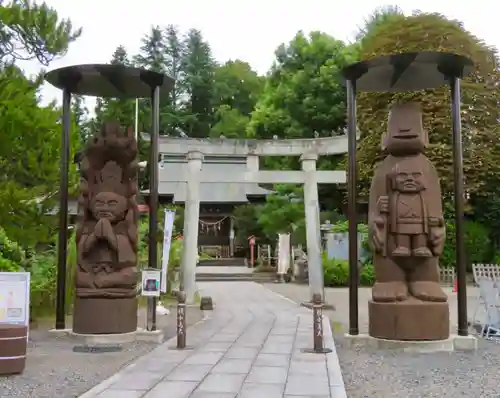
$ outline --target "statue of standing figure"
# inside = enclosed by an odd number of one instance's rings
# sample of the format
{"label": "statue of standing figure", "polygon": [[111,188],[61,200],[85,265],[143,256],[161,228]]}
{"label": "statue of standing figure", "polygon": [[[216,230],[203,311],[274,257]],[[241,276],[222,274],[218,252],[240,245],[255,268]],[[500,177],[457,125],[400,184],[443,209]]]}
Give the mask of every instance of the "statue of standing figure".
{"label": "statue of standing figure", "polygon": [[106,122],[98,134],[89,140],[81,165],[80,201],[79,199],[80,213],[76,234],[78,258],[78,265],[75,278],[76,288],[75,312],[73,329],[75,333],[89,334],[124,333],[135,331],[137,326],[137,289],[138,273],[136,268],[138,244],[137,227],[138,212],[135,198],[138,190],[137,179],[138,166],[135,158],[138,152],[137,143],[131,131],[123,133],[118,122]]}
{"label": "statue of standing figure", "polygon": [[[408,340],[437,340],[447,338],[449,334],[449,320],[447,298],[439,283],[438,259],[442,253],[446,237],[442,206],[440,183],[437,170],[423,152],[428,145],[428,136],[423,127],[421,106],[415,103],[394,105],[389,113],[388,130],[382,139],[382,148],[388,155],[376,168],[370,189],[369,212],[369,232],[370,242],[374,255],[375,283],[373,287],[370,305],[370,334],[375,337]],[[379,312],[385,312],[384,316],[379,317]],[[439,318],[445,317],[446,325]]]}

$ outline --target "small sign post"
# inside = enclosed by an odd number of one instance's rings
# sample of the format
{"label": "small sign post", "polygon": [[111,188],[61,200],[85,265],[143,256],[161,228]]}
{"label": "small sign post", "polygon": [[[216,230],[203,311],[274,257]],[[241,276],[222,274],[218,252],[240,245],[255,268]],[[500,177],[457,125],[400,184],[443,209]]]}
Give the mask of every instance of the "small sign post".
{"label": "small sign post", "polygon": [[[143,270],[142,273],[141,294],[146,297],[150,300],[156,298],[160,296],[161,270],[148,268]],[[154,312],[156,309],[154,305],[148,305],[151,303],[148,303],[147,322],[146,329],[149,331],[154,331],[153,322]]]}
{"label": "small sign post", "polygon": [[184,291],[179,291],[177,295],[178,302],[177,309],[177,349],[186,349],[186,295]]}

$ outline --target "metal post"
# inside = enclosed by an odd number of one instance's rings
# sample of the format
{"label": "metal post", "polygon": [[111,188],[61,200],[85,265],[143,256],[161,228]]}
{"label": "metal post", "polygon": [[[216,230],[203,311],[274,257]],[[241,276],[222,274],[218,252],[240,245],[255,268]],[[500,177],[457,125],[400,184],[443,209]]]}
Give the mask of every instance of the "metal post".
{"label": "metal post", "polygon": [[348,222],[349,258],[349,335],[359,335],[358,314],[358,282],[359,278],[358,259],[358,252],[357,213],[356,204],[357,194],[356,145],[356,134],[357,130],[356,109],[356,89],[354,81],[347,80],[347,112],[348,118],[347,122],[348,132],[348,169],[347,173],[348,179]]}
{"label": "metal post", "polygon": [[[159,103],[160,87],[158,86],[153,89],[151,101],[152,115],[152,122],[150,146],[150,159],[149,164],[150,168],[149,187],[149,225],[148,248],[148,268],[158,268],[158,253],[157,249],[158,231],[158,222],[157,218],[158,208],[158,179],[159,121]],[[148,297],[147,303],[148,307],[148,320],[147,331],[156,331],[156,297]]]}
{"label": "metal post", "polygon": [[458,320],[458,335],[463,336],[468,336],[467,304],[466,283],[466,264],[463,220],[464,214],[464,191],[463,158],[461,128],[460,101],[460,79],[456,77],[450,78],[451,100],[451,110],[452,118],[454,173],[454,198],[455,210],[456,260],[457,282]]}
{"label": "metal post", "polygon": [[177,349],[186,349],[186,295],[184,291],[180,291],[177,295],[178,302],[177,309]]}
{"label": "metal post", "polygon": [[63,121],[61,147],[60,171],[59,206],[59,223],[58,246],[58,257],[56,299],[56,329],[65,329],[65,311],[66,277],[67,246],[68,236],[68,180],[70,152],[71,95],[71,93],[68,89],[63,89]]}

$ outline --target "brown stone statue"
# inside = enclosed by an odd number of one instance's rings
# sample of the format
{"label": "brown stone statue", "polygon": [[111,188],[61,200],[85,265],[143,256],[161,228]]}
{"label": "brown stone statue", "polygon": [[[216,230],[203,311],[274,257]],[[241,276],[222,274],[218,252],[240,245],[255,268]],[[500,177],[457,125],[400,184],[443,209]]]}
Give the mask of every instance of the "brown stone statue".
{"label": "brown stone statue", "polygon": [[407,103],[394,105],[389,113],[388,130],[382,140],[382,148],[388,155],[376,168],[370,189],[369,210],[369,225],[370,241],[374,254],[374,264],[376,280],[372,293],[372,300],[369,305],[370,317],[370,335],[381,338],[403,340],[436,340],[449,338],[449,318],[447,296],[439,285],[438,259],[443,250],[446,235],[442,207],[440,183],[436,169],[423,152],[428,144],[428,137],[422,123],[422,112],[418,103]]}
{"label": "brown stone statue", "polygon": [[138,166],[135,159],[138,151],[136,140],[130,130],[124,134],[117,122],[106,122],[98,134],[89,141],[81,163],[80,212],[76,234],[78,258],[78,265],[75,278],[76,290],[74,322],[73,329],[75,333],[89,334],[124,333],[135,331],[137,326],[137,309],[136,288],[138,277],[136,265],[138,248],[137,223],[138,210],[135,198],[138,190],[137,179]]}

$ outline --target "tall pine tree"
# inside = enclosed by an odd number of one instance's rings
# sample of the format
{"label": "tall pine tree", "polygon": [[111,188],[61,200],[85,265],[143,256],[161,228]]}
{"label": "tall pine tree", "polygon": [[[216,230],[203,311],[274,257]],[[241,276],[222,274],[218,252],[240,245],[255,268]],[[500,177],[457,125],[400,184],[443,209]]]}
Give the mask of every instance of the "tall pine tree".
{"label": "tall pine tree", "polygon": [[183,78],[182,85],[186,93],[186,99],[183,103],[184,128],[189,136],[194,137],[206,137],[209,135],[214,116],[213,104],[214,86],[214,71],[216,64],[212,56],[209,44],[203,40],[201,32],[195,29],[191,29],[186,36],[184,43],[184,48],[182,60],[182,72]]}
{"label": "tall pine tree", "polygon": [[[95,110],[95,122],[101,123],[107,120],[118,120],[123,127],[134,127],[135,109],[135,100],[116,98],[104,98],[102,99],[98,98]],[[110,63],[114,65],[118,64],[127,66],[131,66],[131,63],[129,59],[128,54],[124,46],[120,45],[116,49],[112,56]]]}

